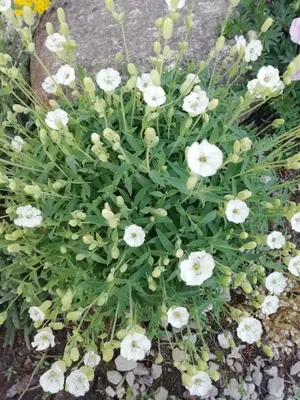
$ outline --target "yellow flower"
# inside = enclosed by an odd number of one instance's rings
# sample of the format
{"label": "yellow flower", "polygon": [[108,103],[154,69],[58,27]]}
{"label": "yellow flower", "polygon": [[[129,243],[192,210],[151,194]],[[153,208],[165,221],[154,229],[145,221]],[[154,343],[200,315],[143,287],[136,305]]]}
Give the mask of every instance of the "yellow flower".
{"label": "yellow flower", "polygon": [[16,15],[20,15],[24,14],[22,9],[24,6],[28,6],[32,8],[34,12],[36,12],[40,14],[44,13],[50,6],[51,4],[50,0],[14,0],[15,12]]}

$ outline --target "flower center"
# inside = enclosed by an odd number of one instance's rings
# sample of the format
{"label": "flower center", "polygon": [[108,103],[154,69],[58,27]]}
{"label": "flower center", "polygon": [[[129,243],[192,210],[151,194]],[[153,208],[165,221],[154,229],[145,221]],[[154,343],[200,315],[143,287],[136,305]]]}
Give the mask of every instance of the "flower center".
{"label": "flower center", "polygon": [[207,158],[205,156],[201,156],[199,159],[200,162],[203,163],[207,162]]}
{"label": "flower center", "polygon": [[237,209],[233,209],[233,214],[239,214],[239,210]]}
{"label": "flower center", "polygon": [[174,312],[174,317],[178,319],[180,319],[180,314],[177,310],[177,312]]}
{"label": "flower center", "polygon": [[47,341],[48,339],[49,338],[45,335],[43,335],[42,338],[42,340]]}
{"label": "flower center", "polygon": [[131,236],[132,238],[136,238],[137,234],[136,233],[132,233]]}
{"label": "flower center", "polygon": [[134,341],[132,343],[132,348],[137,348],[137,343],[138,342]]}
{"label": "flower center", "polygon": [[244,326],[245,331],[250,332],[251,330],[251,326],[249,325],[245,325],[245,328]]}
{"label": "flower center", "polygon": [[199,271],[200,269],[200,264],[199,263],[195,263],[193,266],[193,268],[195,271]]}
{"label": "flower center", "polygon": [[203,380],[199,378],[195,380],[194,383],[195,385],[199,385],[199,386],[203,384]]}

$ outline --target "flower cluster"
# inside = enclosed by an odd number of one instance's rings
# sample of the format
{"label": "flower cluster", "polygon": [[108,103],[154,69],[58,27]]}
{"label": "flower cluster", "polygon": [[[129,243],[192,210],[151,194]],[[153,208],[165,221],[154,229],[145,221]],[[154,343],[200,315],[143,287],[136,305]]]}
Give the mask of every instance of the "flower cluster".
{"label": "flower cluster", "polygon": [[[38,351],[46,351],[55,346],[57,330],[66,330],[66,341],[61,360],[53,363],[40,379],[41,387],[50,394],[65,390],[77,397],[88,392],[96,367],[102,362],[111,362],[118,351],[122,360],[135,365],[149,357],[156,364],[162,363],[161,342],[163,335],[171,341],[174,366],[180,371],[183,383],[192,396],[207,396],[219,374],[209,363],[211,352],[203,336],[211,331],[209,322],[212,314],[217,321],[225,310],[229,320],[237,322],[237,336],[246,343],[262,345],[265,354],[270,354],[263,332],[267,321],[273,323],[285,297],[293,298],[289,282],[300,275],[300,253],[284,228],[283,219],[288,220],[293,232],[300,232],[300,205],[289,200],[288,195],[295,183],[277,183],[276,169],[300,169],[300,155],[296,151],[300,128],[288,130],[283,119],[277,119],[262,128],[247,123],[259,103],[279,96],[295,75],[296,58],[283,75],[271,65],[260,67],[255,78],[242,87],[241,77],[262,54],[262,41],[253,37],[248,41],[242,36],[237,37],[226,58],[219,63],[220,53],[225,45],[225,37],[221,34],[206,61],[185,68],[182,64],[189,43],[180,42],[178,58],[171,48],[174,24],[180,24],[180,11],[185,5],[185,0],[166,0],[166,16],[156,20],[157,39],[153,47],[155,55],[150,58],[151,66],[145,74],[133,64],[127,54],[126,75],[119,72],[121,54],[116,54],[114,68],[104,66],[93,78],[76,68],[74,53],[75,44],[71,39],[63,10],[58,10],[59,28],[56,33],[48,23],[45,46],[62,61],[56,75],[46,77],[41,87],[50,95],[47,109],[36,103],[32,107],[16,103],[4,115],[1,147],[5,155],[1,164],[0,184],[5,196],[5,214],[0,225],[1,245],[9,254],[7,266],[0,271],[6,287],[16,299],[22,298],[36,332],[31,345]],[[35,55],[31,29],[33,16],[27,10],[21,18],[12,14],[10,0],[0,0],[0,9],[20,33],[26,49]],[[27,84],[9,56],[0,54],[2,87],[28,95]],[[106,7],[124,32],[124,14],[117,11],[113,0],[105,0]],[[234,348],[233,335],[225,333],[217,338],[227,348]],[[245,300],[235,309],[230,296],[236,289]],[[194,25],[192,12],[185,19],[186,38]],[[0,314],[0,323],[11,317],[9,304],[7,310]],[[297,40],[297,20],[291,29],[292,39]],[[265,33],[271,22],[268,18],[260,32]],[[28,124],[21,126],[21,116],[28,118]],[[22,19],[25,29],[18,25]],[[231,0],[231,8],[238,2]],[[169,66],[175,56],[175,64]]]}

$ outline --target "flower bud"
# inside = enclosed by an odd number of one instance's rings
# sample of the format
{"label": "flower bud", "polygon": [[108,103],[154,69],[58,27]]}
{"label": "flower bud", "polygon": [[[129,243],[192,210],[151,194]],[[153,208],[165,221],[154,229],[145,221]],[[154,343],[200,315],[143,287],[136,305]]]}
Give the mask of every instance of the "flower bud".
{"label": "flower bud", "polygon": [[274,202],[274,208],[277,209],[281,206],[281,200],[279,199],[275,199]]}
{"label": "flower bud", "polygon": [[7,318],[7,311],[3,311],[5,312],[1,312],[0,315],[0,326],[3,325]]}
{"label": "flower bud", "polygon": [[240,234],[240,238],[243,240],[247,239],[249,235],[248,234],[247,232],[241,232]]}
{"label": "flower bud", "polygon": [[252,292],[253,290],[252,286],[247,282],[243,282],[241,286],[242,290],[246,293],[248,294]]}
{"label": "flower bud", "polygon": [[119,255],[120,255],[120,252],[118,248],[117,247],[113,247],[111,251],[111,255],[113,259],[118,259]]}
{"label": "flower bud", "polygon": [[239,192],[237,197],[238,197],[239,200],[246,200],[252,196],[252,192],[248,190],[244,190],[244,191]]}
{"label": "flower bud", "polygon": [[160,75],[157,70],[152,70],[151,73],[151,79],[154,86],[160,86],[161,82],[161,78]]}
{"label": "flower bud", "polygon": [[176,257],[178,258],[182,258],[184,254],[183,250],[182,249],[178,249],[176,252]]}
{"label": "flower bud", "polygon": [[137,70],[134,64],[133,63],[129,63],[127,66],[127,69],[130,75],[137,76],[138,74]]}
{"label": "flower bud", "polygon": [[270,346],[264,345],[263,347],[263,351],[268,357],[272,357],[273,356],[273,352]]}
{"label": "flower bud", "polygon": [[222,50],[224,46],[225,42],[225,37],[223,36],[221,36],[217,39],[215,47],[218,52]]}
{"label": "flower bud", "polygon": [[247,137],[244,137],[244,138],[240,140],[241,150],[244,152],[249,151],[251,149],[252,143],[251,139]]}
{"label": "flower bud", "polygon": [[58,181],[57,181],[52,184],[52,188],[55,190],[58,190],[66,186],[67,182],[66,182],[62,180]]}
{"label": "flower bud", "polygon": [[214,382],[215,382],[219,381],[220,377],[220,375],[218,371],[216,370],[209,370],[209,375]]}
{"label": "flower bud", "polygon": [[84,212],[80,211],[79,210],[76,214],[76,218],[77,218],[82,221],[84,221],[86,217],[86,214]]}
{"label": "flower bud", "polygon": [[187,189],[191,191],[194,189],[198,181],[198,177],[195,175],[193,175],[189,177],[186,184]]}
{"label": "flower bud", "polygon": [[233,148],[234,153],[239,154],[241,149],[240,141],[238,140],[237,139],[234,143]]}
{"label": "flower bud", "polygon": [[234,7],[238,5],[240,2],[240,0],[230,0],[230,5]]}
{"label": "flower bud", "polygon": [[256,248],[257,247],[257,243],[253,241],[251,242],[249,242],[243,245],[243,248],[246,250],[252,250]]}
{"label": "flower bud", "polygon": [[150,147],[154,146],[158,143],[159,139],[156,134],[156,133],[155,129],[151,128],[147,128],[144,135],[145,135],[145,141],[148,147]]}
{"label": "flower bud", "polygon": [[276,119],[272,122],[272,126],[277,128],[278,127],[282,126],[285,122],[285,120],[283,119]]}
{"label": "flower bud", "polygon": [[60,322],[56,322],[52,324],[51,328],[54,330],[62,330],[64,328],[64,324]]}
{"label": "flower bud", "polygon": [[291,84],[292,80],[292,79],[289,75],[287,71],[283,74],[283,81],[287,86]]}
{"label": "flower bud", "polygon": [[48,35],[52,35],[53,33],[53,27],[52,23],[48,22],[46,24],[46,30]]}
{"label": "flower bud", "polygon": [[213,110],[217,107],[219,103],[218,99],[214,99],[210,101],[208,105],[208,110],[212,111]]}
{"label": "flower bud", "polygon": [[84,89],[85,87],[85,92],[89,95],[91,99],[95,99],[95,85],[93,81],[90,77],[86,77],[83,79]]}
{"label": "flower bud", "polygon": [[114,1],[112,0],[105,0],[105,5],[107,9],[111,12],[113,12],[115,9]]}
{"label": "flower bud", "polygon": [[74,347],[71,349],[70,356],[73,362],[75,362],[79,360],[79,353],[78,348]]}
{"label": "flower bud", "polygon": [[163,36],[165,40],[170,40],[173,34],[173,20],[170,18],[166,18],[163,24]]}
{"label": "flower bud", "polygon": [[294,77],[297,71],[297,68],[295,63],[293,62],[292,62],[288,65],[287,70],[287,74],[292,78]]}
{"label": "flower bud", "polygon": [[9,244],[7,247],[7,251],[10,253],[16,253],[20,251],[21,251],[22,248],[21,247],[18,243],[12,243],[14,244]]}
{"label": "flower bud", "polygon": [[273,23],[274,22],[272,18],[270,17],[268,17],[263,24],[261,28],[261,32],[263,33],[267,32]]}
{"label": "flower bud", "polygon": [[80,310],[76,311],[75,311],[67,313],[66,317],[68,321],[76,322],[77,321],[81,318],[82,314],[82,311],[78,311]]}

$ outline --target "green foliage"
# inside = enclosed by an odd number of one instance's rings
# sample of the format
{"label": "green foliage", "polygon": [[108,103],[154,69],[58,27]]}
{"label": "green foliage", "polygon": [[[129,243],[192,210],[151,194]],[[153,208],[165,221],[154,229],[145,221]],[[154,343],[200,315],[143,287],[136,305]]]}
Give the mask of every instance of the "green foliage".
{"label": "green foliage", "polygon": [[[273,18],[274,22],[270,28],[264,35],[264,50],[262,56],[254,66],[253,70],[254,75],[261,66],[270,64],[283,72],[292,59],[296,57],[299,53],[299,46],[292,42],[290,38],[289,31],[292,20],[300,16],[300,10],[299,1],[283,0],[270,0],[272,1],[260,0],[255,1],[249,0],[242,0],[231,19],[227,25],[225,32],[228,37],[232,38],[236,35],[240,35],[250,31],[260,32],[260,29],[267,17]],[[299,111],[300,103],[300,91],[299,84],[295,86],[284,92],[283,96],[272,102],[272,108],[280,116],[284,115],[288,127],[292,127],[300,123]]]}

